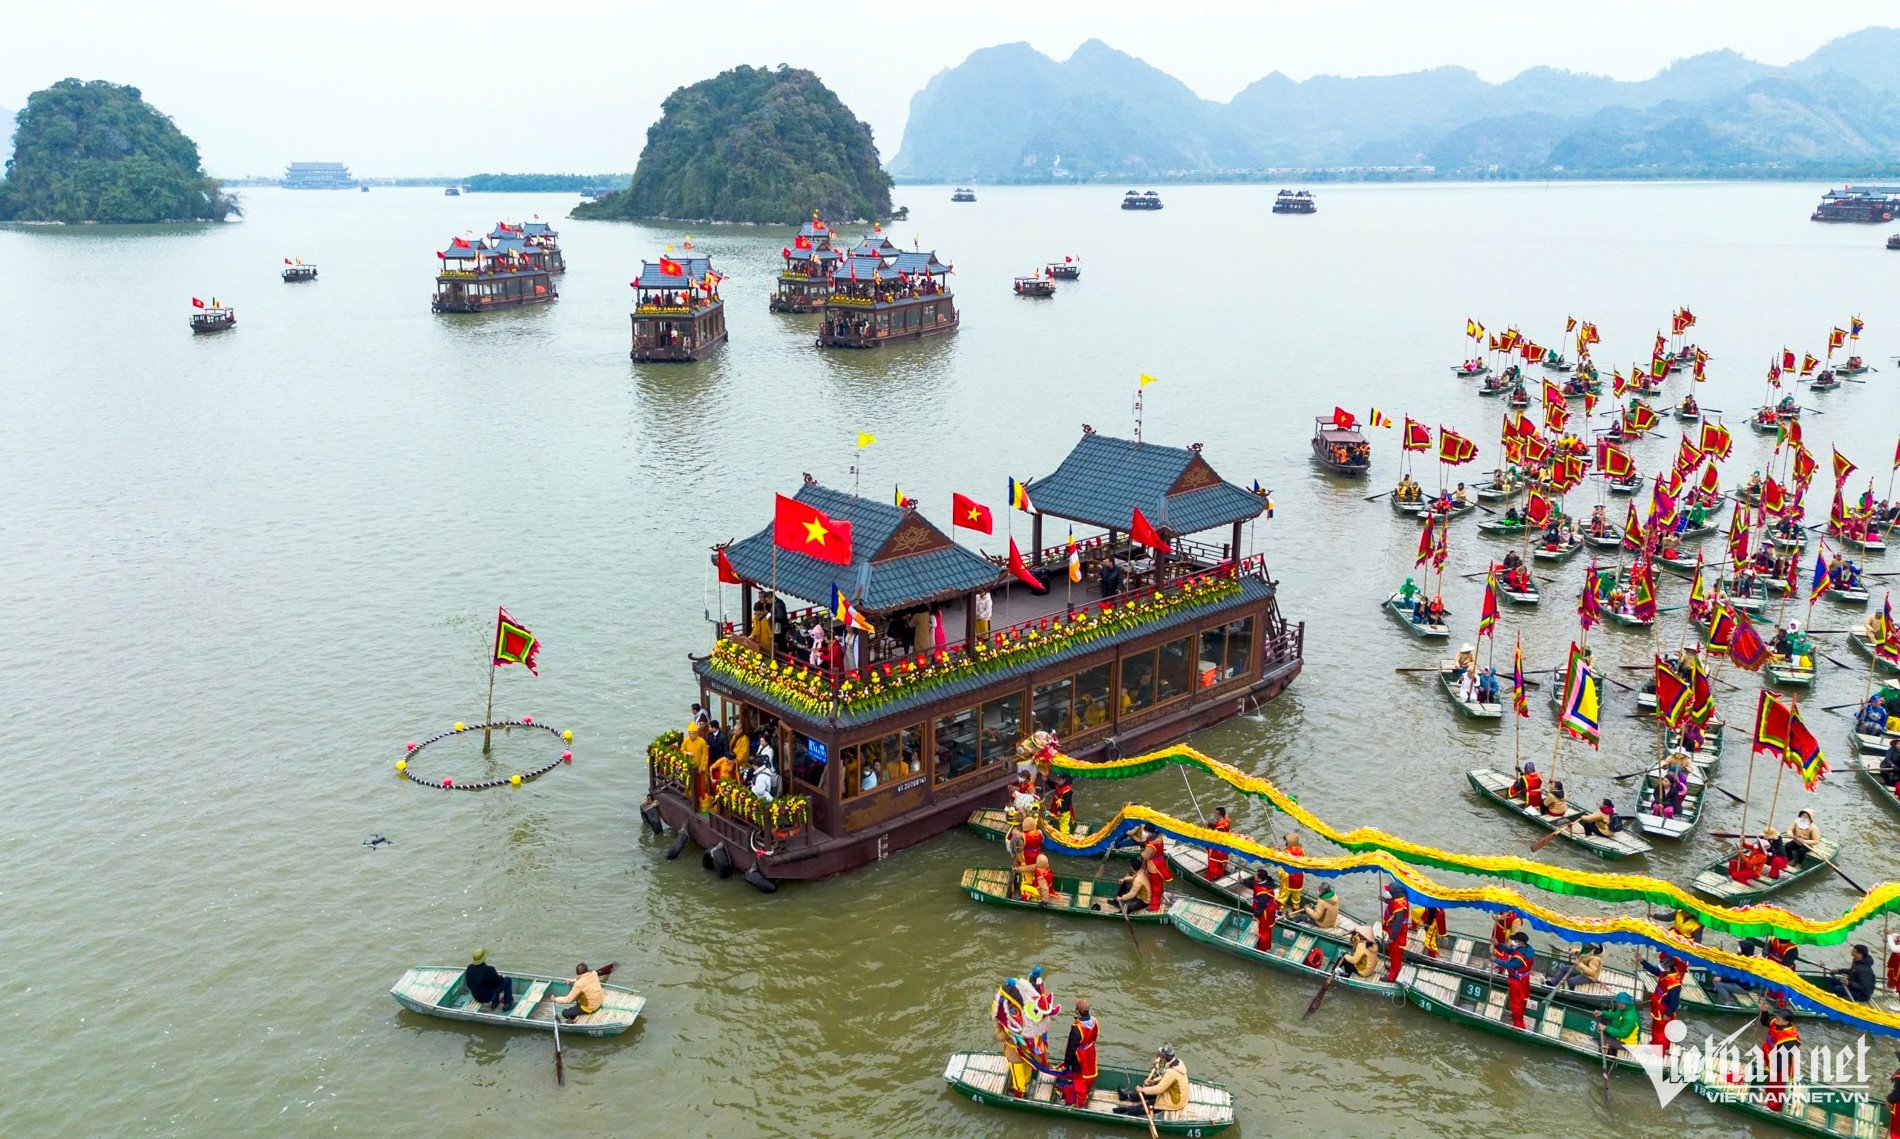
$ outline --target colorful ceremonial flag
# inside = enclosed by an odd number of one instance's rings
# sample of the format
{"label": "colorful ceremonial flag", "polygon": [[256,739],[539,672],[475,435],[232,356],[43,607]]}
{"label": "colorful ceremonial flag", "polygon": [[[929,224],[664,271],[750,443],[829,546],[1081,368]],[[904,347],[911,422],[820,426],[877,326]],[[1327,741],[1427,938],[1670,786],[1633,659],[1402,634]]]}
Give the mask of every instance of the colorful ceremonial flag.
{"label": "colorful ceremonial flag", "polygon": [[1466,332],[1466,337],[1476,340],[1483,338],[1485,334],[1485,328],[1473,319],[1468,318]]}
{"label": "colorful ceremonial flag", "polygon": [[1352,413],[1336,405],[1332,421],[1334,426],[1342,430],[1350,430],[1354,428],[1357,421]]}
{"label": "colorful ceremonial flag", "polygon": [[1790,741],[1793,712],[1779,697],[1765,690],[1759,694],[1757,715],[1752,740],[1752,751],[1757,754],[1765,754],[1776,759],[1785,759]]}
{"label": "colorful ceremonial flag", "polygon": [[1691,686],[1686,714],[1690,720],[1698,725],[1706,725],[1715,715],[1716,709],[1712,686],[1708,673],[1695,656],[1685,654],[1684,665]]}
{"label": "colorful ceremonial flag", "polygon": [[1037,594],[1046,593],[1047,587],[1029,571],[1012,536],[1009,539],[1009,557],[1007,565],[1009,573]]}
{"label": "colorful ceremonial flag", "polygon": [[898,488],[894,483],[894,504],[900,508],[910,508],[914,505],[914,501]]}
{"label": "colorful ceremonial flag", "polygon": [[1789,711],[1788,742],[1783,762],[1802,777],[1804,790],[1812,791],[1819,780],[1827,775],[1830,769],[1818,741],[1802,720],[1797,704]]}
{"label": "colorful ceremonial flag", "polygon": [[1650,407],[1639,399],[1633,399],[1626,411],[1624,422],[1624,432],[1631,434],[1641,434],[1656,426],[1658,419],[1656,412]]}
{"label": "colorful ceremonial flag", "polygon": [[1439,528],[1437,545],[1433,552],[1432,563],[1434,569],[1440,571],[1444,569],[1448,559],[1448,542],[1450,526],[1448,520]]}
{"label": "colorful ceremonial flag", "polygon": [[1628,386],[1622,374],[1619,369],[1614,369],[1612,377],[1612,389],[1613,395],[1619,398],[1627,390]]}
{"label": "colorful ceremonial flag", "polygon": [[976,530],[986,534],[993,534],[993,521],[991,509],[960,493],[953,492],[953,526]]}
{"label": "colorful ceremonial flag", "polygon": [[1574,331],[1577,327],[1578,321],[1572,316],[1567,316],[1565,329],[1566,333]]}
{"label": "colorful ceremonial flag", "polygon": [[1600,622],[1601,611],[1597,588],[1598,572],[1596,564],[1593,560],[1581,591],[1578,606],[1578,613],[1581,627],[1585,635]]}
{"label": "colorful ceremonial flag", "polygon": [[1131,539],[1144,545],[1163,552],[1170,550],[1169,544],[1153,526],[1137,507],[1133,509],[1130,530]]}
{"label": "colorful ceremonial flag", "polygon": [[1841,533],[1845,526],[1847,519],[1843,496],[1843,488],[1837,484],[1831,504],[1827,532],[1831,536],[1835,536]]}
{"label": "colorful ceremonial flag", "polygon": [[1563,432],[1568,422],[1569,413],[1566,405],[1562,402],[1545,404],[1545,424],[1548,430],[1555,434]]}
{"label": "colorful ceremonial flag", "polygon": [[[1571,648],[1560,725],[1565,732],[1595,748],[1599,747],[1600,737],[1599,731],[1600,711],[1597,682],[1590,665],[1582,650],[1573,642]],[[1586,589],[1585,593],[1594,597],[1594,590]]]}
{"label": "colorful ceremonial flag", "polygon": [[1731,609],[1732,631],[1727,647],[1731,661],[1746,671],[1757,671],[1767,662],[1768,646],[1752,625],[1744,612]]}
{"label": "colorful ceremonial flag", "polygon": [[1800,373],[1803,377],[1812,374],[1821,361],[1809,354],[1804,354],[1801,362]]}
{"label": "colorful ceremonial flag", "polygon": [[851,603],[839,589],[834,582],[831,586],[830,611],[833,619],[849,627],[855,627],[866,633],[875,632],[874,627]]}
{"label": "colorful ceremonial flag", "polygon": [[1720,495],[1720,474],[1716,465],[1713,461],[1703,468],[1703,472],[1698,482],[1698,492],[1713,497]]}
{"label": "colorful ceremonial flag", "polygon": [[1623,548],[1640,554],[1645,548],[1644,529],[1634,502],[1628,504],[1626,520],[1623,528],[1622,541]]}
{"label": "colorful ceremonial flag", "polygon": [[1674,466],[1678,475],[1683,476],[1700,465],[1705,454],[1686,435],[1681,438]]}
{"label": "colorful ceremonial flag", "polygon": [[1657,702],[1656,716],[1671,728],[1679,729],[1689,710],[1690,688],[1688,683],[1671,669],[1661,656],[1654,657],[1654,677]]}
{"label": "colorful ceremonial flag", "polygon": [[1856,469],[1856,465],[1844,457],[1835,446],[1832,450],[1832,461],[1837,487]]}
{"label": "colorful ceremonial flag", "polygon": [[1818,468],[1818,463],[1813,456],[1797,438],[1794,444],[1791,472],[1794,482],[1804,490],[1811,482]]}
{"label": "colorful ceremonial flag", "polygon": [[1513,327],[1507,329],[1501,336],[1499,342],[1499,350],[1508,353],[1514,351],[1519,342],[1521,335],[1518,330]]}
{"label": "colorful ceremonial flag", "polygon": [[875,443],[876,441],[876,436],[870,433],[860,432],[856,436],[856,448],[861,450]]}
{"label": "colorful ceremonial flag", "polygon": [[538,639],[531,631],[514,620],[503,607],[498,607],[497,627],[493,660],[493,667],[515,664],[524,665],[531,674],[538,676],[536,660],[539,646]]}
{"label": "colorful ceremonial flag", "polygon": [[1518,716],[1528,718],[1530,714],[1523,667],[1521,633],[1516,635],[1513,663],[1513,707]]}
{"label": "colorful ceremonial flag", "polygon": [[1439,431],[1439,454],[1441,462],[1451,465],[1460,465],[1474,460],[1479,450],[1475,443],[1456,432],[1440,426]]}
{"label": "colorful ceremonial flag", "polygon": [[1270,491],[1263,487],[1255,478],[1252,482],[1251,492],[1257,497],[1263,500],[1265,508],[1265,515],[1270,521],[1274,516],[1275,509],[1271,498]]}
{"label": "colorful ceremonial flag", "polygon": [[1082,578],[1082,569],[1079,554],[1079,549],[1071,525],[1068,529],[1066,545],[1068,579],[1072,583],[1080,582]]}
{"label": "colorful ceremonial flag", "polygon": [[1487,573],[1478,629],[1478,637],[1494,636],[1494,629],[1498,619],[1497,585],[1495,571]]}
{"label": "colorful ceremonial flag", "polygon": [[782,495],[776,495],[773,541],[779,548],[804,554],[828,562],[847,565],[851,563],[851,523],[832,519],[816,508]]}
{"label": "colorful ceremonial flag", "polygon": [[1836,327],[1831,329],[1828,341],[1828,347],[1830,352],[1843,346],[1847,336],[1846,330]]}
{"label": "colorful ceremonial flag", "polygon": [[1654,622],[1656,615],[1656,600],[1653,585],[1653,572],[1647,557],[1634,562],[1631,567],[1631,597],[1632,614],[1640,621]]}
{"label": "colorful ceremonial flag", "polygon": [[1632,457],[1618,445],[1600,440],[1598,460],[1600,470],[1609,477],[1615,479],[1626,479],[1635,473],[1636,466]]}
{"label": "colorful ceremonial flag", "polygon": [[1381,428],[1390,428],[1394,426],[1394,421],[1379,409],[1375,407],[1370,411],[1369,422],[1371,426]]}
{"label": "colorful ceremonial flag", "polygon": [[1737,612],[1725,602],[1717,602],[1710,614],[1707,636],[1711,652],[1717,655],[1727,654],[1730,650],[1736,633],[1738,629]]}
{"label": "colorful ceremonial flag", "polygon": [[[191,297],[191,306],[198,309],[206,308],[205,302],[201,299],[196,297]],[[1897,453],[1896,466],[1900,466],[1900,453]]]}
{"label": "colorful ceremonial flag", "polygon": [[1011,477],[1008,481],[1007,495],[1010,507],[1017,510],[1028,513],[1034,513],[1035,509],[1027,491],[1026,484]]}
{"label": "colorful ceremonial flag", "polygon": [[1419,542],[1415,560],[1415,568],[1422,568],[1431,560],[1434,550],[1434,515],[1427,514]]}
{"label": "colorful ceremonial flag", "polygon": [[1787,501],[1786,490],[1773,477],[1769,477],[1763,485],[1760,497],[1760,508],[1764,515],[1779,515],[1787,510]]}
{"label": "colorful ceremonial flag", "polygon": [[1551,503],[1541,494],[1533,490],[1528,496],[1524,516],[1531,525],[1538,527],[1544,526],[1549,522],[1552,512]]}
{"label": "colorful ceremonial flag", "polygon": [[1704,422],[1701,429],[1700,447],[1706,452],[1714,455],[1719,459],[1728,459],[1732,448],[1732,435],[1725,427],[1718,423]]}
{"label": "colorful ceremonial flag", "polygon": [[1864,323],[1860,317],[1856,316],[1850,318],[1849,335],[1850,339],[1859,339],[1860,335],[1864,330]]}
{"label": "colorful ceremonial flag", "polygon": [[1670,372],[1670,362],[1666,357],[1658,355],[1652,358],[1650,366],[1650,373],[1651,377],[1659,380],[1665,378]]}
{"label": "colorful ceremonial flag", "polygon": [[1829,583],[1826,559],[1821,551],[1817,550],[1816,559],[1814,565],[1809,588],[1809,599],[1810,603],[1817,601],[1828,591]]}
{"label": "colorful ceremonial flag", "polygon": [[[1407,416],[1404,423],[1404,437],[1402,446],[1405,451],[1416,452],[1423,452],[1430,449],[1432,441],[1431,428]],[[1900,469],[1900,446],[1896,448],[1896,469]]]}

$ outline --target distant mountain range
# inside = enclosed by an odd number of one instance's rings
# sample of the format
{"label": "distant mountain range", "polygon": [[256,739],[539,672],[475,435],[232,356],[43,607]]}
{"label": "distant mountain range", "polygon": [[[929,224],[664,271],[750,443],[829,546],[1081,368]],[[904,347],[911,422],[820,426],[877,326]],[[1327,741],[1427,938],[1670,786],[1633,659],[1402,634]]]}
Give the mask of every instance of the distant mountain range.
{"label": "distant mountain range", "polygon": [[958,66],[935,75],[913,99],[901,146],[888,169],[905,181],[1043,182],[1060,180],[1238,178],[1297,168],[1360,176],[1514,177],[1860,175],[1900,172],[1900,29],[1871,28],[1837,39],[1787,67],[1768,66],[1724,50],[1679,60],[1650,79],[1634,82],[1540,67],[1494,84],[1459,66],[1400,75],[1351,78],[1320,76],[1297,82],[1277,72],[1248,86],[1225,104],[1203,99],[1178,80],[1094,39],[1060,63],[1019,42],[976,51]]}

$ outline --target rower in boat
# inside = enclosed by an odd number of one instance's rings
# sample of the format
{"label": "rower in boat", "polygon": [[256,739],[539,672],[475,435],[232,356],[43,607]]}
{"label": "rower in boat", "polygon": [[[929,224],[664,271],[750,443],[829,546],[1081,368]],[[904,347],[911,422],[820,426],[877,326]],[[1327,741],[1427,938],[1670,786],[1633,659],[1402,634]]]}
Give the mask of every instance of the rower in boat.
{"label": "rower in boat", "polygon": [[1422,503],[1423,497],[1422,487],[1407,472],[1402,475],[1392,494],[1394,505],[1416,507]]}
{"label": "rower in boat", "polygon": [[1551,989],[1554,994],[1560,981],[1566,994],[1586,984],[1600,983],[1604,966],[1604,946],[1596,943],[1585,943],[1579,946],[1575,954],[1567,960],[1555,960],[1550,963],[1543,982],[1544,986]]}
{"label": "rower in boat", "polygon": [[1851,947],[1849,968],[1845,971],[1828,970],[1822,987],[1846,999],[1862,1003],[1870,1002],[1878,988],[1870,950],[1865,945],[1856,944]]}
{"label": "rower in boat", "polygon": [[1770,646],[1768,668],[1772,677],[1783,683],[1813,683],[1812,643],[1805,633],[1801,632],[1799,621],[1790,619],[1786,628],[1778,630]]}
{"label": "rower in boat", "polygon": [[1520,380],[1510,389],[1507,401],[1510,407],[1520,409],[1529,407],[1532,401],[1531,396],[1525,384]]}
{"label": "rower in boat", "polygon": [[1862,357],[1858,355],[1849,356],[1844,364],[1837,369],[1837,373],[1844,376],[1850,376],[1862,374],[1870,369],[1864,362]]}
{"label": "rower in boat", "polygon": [[1661,966],[1650,963],[1646,958],[1639,957],[1638,963],[1642,969],[1657,979],[1650,993],[1651,1033],[1650,1043],[1667,1049],[1674,1043],[1668,1039],[1666,1031],[1669,1023],[1675,1020],[1680,1008],[1682,984],[1687,974],[1687,961],[1666,952],[1660,955]]}
{"label": "rower in boat", "polygon": [[1607,797],[1601,800],[1596,811],[1584,815],[1577,820],[1577,825],[1584,834],[1605,838],[1611,838],[1622,829],[1626,821],[1618,816],[1613,801]]}
{"label": "rower in boat", "polygon": [[1536,769],[1535,760],[1525,760],[1516,768],[1516,776],[1506,793],[1506,798],[1515,802],[1521,802],[1534,811],[1542,812],[1544,808],[1542,789],[1542,778]]}
{"label": "rower in boat", "polygon": [[1126,1103],[1116,1109],[1118,1114],[1147,1117],[1160,1112],[1179,1112],[1187,1106],[1190,1086],[1187,1070],[1172,1045],[1164,1043],[1159,1047],[1147,1081],[1136,1087],[1118,1089],[1118,1095]]}
{"label": "rower in boat", "polygon": [[1507,1010],[1513,1027],[1521,1031],[1526,1029],[1524,1017],[1530,994],[1530,980],[1535,961],[1535,952],[1530,946],[1528,936],[1521,932],[1512,934],[1504,950],[1495,957],[1496,968],[1505,975],[1507,982]]}
{"label": "rower in boat", "polygon": [[565,995],[551,998],[553,1004],[566,1006],[558,1014],[562,1019],[570,1022],[599,1011],[605,1002],[605,994],[601,982],[601,973],[591,969],[584,963],[578,963],[575,977],[567,979],[568,990]]}
{"label": "rower in boat", "polygon": [[1090,909],[1103,912],[1119,912],[1126,916],[1139,911],[1152,910],[1151,900],[1159,893],[1151,885],[1144,858],[1137,856],[1130,873],[1119,880],[1117,892],[1114,897],[1105,901],[1094,901],[1090,903]]}
{"label": "rower in boat", "polygon": [[1608,1011],[1596,1015],[1597,1032],[1603,1047],[1609,1055],[1627,1054],[1636,1044],[1641,1029],[1641,1016],[1634,1005],[1633,999],[1629,993],[1619,992],[1612,1000]]}
{"label": "rower in boat", "polygon": [[1404,888],[1393,882],[1386,887],[1385,901],[1380,923],[1388,961],[1387,971],[1384,978],[1388,983],[1396,982],[1404,961],[1404,954],[1410,926],[1410,908]]}
{"label": "rower in boat", "polygon": [[1811,382],[1811,388],[1815,391],[1830,390],[1840,387],[1842,383],[1834,369],[1828,367],[1816,375]]}
{"label": "rower in boat", "polygon": [[[1228,850],[1221,846],[1208,846],[1206,850],[1206,876],[1209,881],[1217,883],[1227,874]],[[1215,817],[1209,825],[1211,830],[1224,834],[1231,833],[1232,827],[1227,810],[1224,806],[1216,806]]]}
{"label": "rower in boat", "polygon": [[1797,870],[1804,868],[1815,850],[1821,843],[1822,837],[1812,810],[1804,807],[1798,810],[1795,820],[1790,824],[1782,845],[1787,864]]}
{"label": "rower in boat", "polygon": [[1801,409],[1794,395],[1784,395],[1776,405],[1774,409],[1779,420],[1799,420]]}
{"label": "rower in boat", "polygon": [[1692,394],[1686,394],[1679,404],[1676,410],[1677,418],[1684,421],[1692,421],[1700,418],[1701,412],[1699,405]]}
{"label": "rower in boat", "polygon": [[1278,892],[1278,886],[1271,868],[1262,866],[1256,868],[1251,888],[1251,901],[1257,924],[1255,948],[1263,952],[1271,950],[1273,941],[1274,929],[1282,908]]}

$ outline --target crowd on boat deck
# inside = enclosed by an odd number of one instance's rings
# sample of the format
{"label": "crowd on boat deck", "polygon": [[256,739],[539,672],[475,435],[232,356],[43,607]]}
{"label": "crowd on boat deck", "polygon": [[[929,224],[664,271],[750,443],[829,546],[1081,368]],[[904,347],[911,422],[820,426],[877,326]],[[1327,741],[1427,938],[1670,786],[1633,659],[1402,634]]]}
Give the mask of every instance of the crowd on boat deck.
{"label": "crowd on boat deck", "polygon": [[1469,704],[1475,703],[1492,704],[1498,702],[1499,686],[1495,671],[1489,667],[1478,669],[1474,645],[1465,643],[1454,659],[1451,678],[1455,685],[1458,698],[1462,703]]}
{"label": "crowd on boat deck", "polygon": [[1352,465],[1367,466],[1370,462],[1370,443],[1332,443],[1327,446],[1332,461],[1339,465]]}
{"label": "crowd on boat deck", "polygon": [[694,702],[690,707],[691,718],[680,747],[692,768],[691,796],[697,811],[711,811],[720,784],[735,783],[745,786],[756,796],[768,802],[782,793],[782,783],[772,742],[778,733],[778,720],[767,716],[752,732],[711,718],[702,706]]}

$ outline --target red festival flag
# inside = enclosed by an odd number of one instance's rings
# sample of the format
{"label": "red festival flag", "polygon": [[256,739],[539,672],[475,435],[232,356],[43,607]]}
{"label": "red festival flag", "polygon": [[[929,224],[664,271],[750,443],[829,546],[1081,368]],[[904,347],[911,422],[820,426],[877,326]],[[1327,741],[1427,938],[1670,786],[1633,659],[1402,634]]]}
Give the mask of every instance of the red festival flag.
{"label": "red festival flag", "polygon": [[1352,430],[1356,424],[1356,420],[1352,413],[1336,405],[1333,417],[1333,425],[1341,430]]}
{"label": "red festival flag", "polygon": [[1713,454],[1720,459],[1727,459],[1732,449],[1732,435],[1722,424],[1705,422],[1702,426],[1700,445],[1704,451]]}
{"label": "red festival flag", "polygon": [[[1405,420],[1403,450],[1413,452],[1423,452],[1429,450],[1432,442],[1431,430],[1428,426],[1412,419],[1408,416]],[[1900,447],[1897,447],[1896,460],[1896,468],[1900,470]]]}
{"label": "red festival flag", "polygon": [[539,646],[538,639],[532,632],[515,621],[504,608],[498,607],[497,629],[492,665],[498,667],[510,664],[522,664],[533,674],[538,676],[536,661]]}
{"label": "red festival flag", "polygon": [[1494,636],[1494,630],[1499,614],[1497,598],[1497,587],[1495,571],[1487,574],[1478,629],[1478,637]]}
{"label": "red festival flag", "polygon": [[723,584],[743,584],[743,580],[731,563],[726,553],[725,547],[716,547],[716,556],[718,580]]}
{"label": "red festival flag", "polygon": [[1529,718],[1529,708],[1523,666],[1523,658],[1521,640],[1521,634],[1517,634],[1514,651],[1513,670],[1513,702],[1515,712],[1521,717]]}
{"label": "red festival flag", "polygon": [[1419,541],[1415,563],[1415,568],[1422,568],[1430,561],[1434,550],[1434,517],[1427,513],[1424,527]]}
{"label": "red festival flag", "polygon": [[813,246],[810,238],[802,235],[797,235],[794,240],[793,247],[800,250],[810,250]]}
{"label": "red festival flag", "polygon": [[1008,572],[1036,593],[1044,593],[1048,588],[1029,571],[1012,536],[1009,540],[1009,551]]}
{"label": "red festival flag", "polygon": [[986,534],[993,534],[993,517],[989,508],[962,494],[953,492],[953,526],[976,530]]}
{"label": "red festival flag", "polygon": [[1471,461],[1476,457],[1478,449],[1475,443],[1456,432],[1440,426],[1439,453],[1441,462],[1451,465],[1461,465]]}
{"label": "red festival flag", "polygon": [[[203,310],[206,306],[204,300],[194,297],[190,299],[192,307]],[[1900,453],[1897,453],[1897,466],[1900,466]]]}
{"label": "red festival flag", "polygon": [[1154,549],[1165,552],[1170,549],[1170,545],[1153,526],[1137,507],[1133,509],[1130,527],[1130,536],[1134,541]]}
{"label": "red festival flag", "polygon": [[677,277],[684,277],[686,273],[684,266],[680,263],[669,258],[662,257],[658,264],[658,271],[662,276]]}
{"label": "red festival flag", "polygon": [[777,494],[774,524],[774,542],[777,547],[836,564],[848,565],[852,562],[851,523],[830,518],[821,511],[795,499]]}
{"label": "red festival flag", "polygon": [[1832,460],[1837,489],[1851,473],[1856,469],[1856,465],[1847,459],[1841,454],[1837,446],[1832,449]]}

